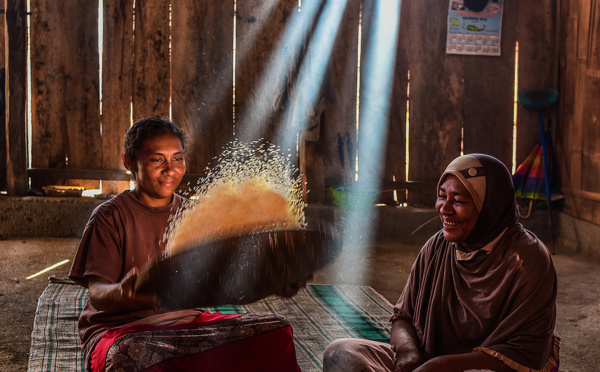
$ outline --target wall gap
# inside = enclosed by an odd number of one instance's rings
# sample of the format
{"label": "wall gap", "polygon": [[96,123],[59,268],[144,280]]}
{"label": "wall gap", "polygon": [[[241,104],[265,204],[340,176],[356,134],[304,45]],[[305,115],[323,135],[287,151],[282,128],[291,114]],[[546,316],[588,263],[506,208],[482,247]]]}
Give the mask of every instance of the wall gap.
{"label": "wall gap", "polygon": [[407,72],[406,105],[405,130],[405,180],[409,182],[409,175],[410,155],[409,147],[410,140],[409,142],[410,128],[410,68]]}
{"label": "wall gap", "polygon": [[[135,66],[135,36],[136,14],[136,0],[133,0],[132,9],[132,42],[133,48],[131,60],[132,66]],[[132,92],[130,98],[130,126],[133,126],[134,123],[133,118],[133,95],[134,90],[132,89]],[[132,88],[133,88],[134,80],[136,79],[132,79]]]}
{"label": "wall gap", "polygon": [[236,74],[237,42],[237,20],[236,22],[237,14],[237,0],[233,0],[233,49],[232,51],[233,55],[232,72],[233,70],[232,79],[232,107],[232,126],[233,136],[237,135],[236,134]]}
{"label": "wall gap", "polygon": [[362,40],[362,3],[359,9],[358,39],[357,67],[356,101],[356,117],[355,121],[356,141],[356,146],[354,146],[355,167],[354,172],[354,180],[358,182],[358,173],[359,169],[358,158],[358,141],[360,113],[360,80],[361,76],[360,72],[361,66]]}
{"label": "wall gap", "polygon": [[[32,84],[31,77],[32,74],[31,67],[31,5],[30,0],[26,0],[26,16],[27,24],[26,28],[27,36],[26,66],[27,92],[26,97],[27,115],[27,167],[31,169],[32,163],[32,104],[31,99],[32,93],[31,88]],[[29,188],[31,188],[31,178],[28,179],[29,184]]]}
{"label": "wall gap", "polygon": [[103,0],[98,0],[98,41],[99,81],[99,112],[100,120],[99,125],[100,137],[102,137],[102,121],[103,107],[102,102],[103,94],[102,96],[103,80],[102,82],[103,74]]}
{"label": "wall gap", "polygon": [[519,43],[520,42],[516,41],[515,45],[515,49],[514,82],[513,110],[513,127],[512,140],[513,144],[512,149],[512,167],[511,169],[513,175],[516,171],[517,159],[516,160],[517,153],[517,127],[518,105],[518,92],[519,70]]}
{"label": "wall gap", "polygon": [[169,34],[168,52],[169,56],[169,67],[171,71],[170,75],[169,84],[169,119],[172,120],[172,80],[173,82],[172,75],[172,20],[172,5],[173,4],[169,3],[169,12],[168,16]]}

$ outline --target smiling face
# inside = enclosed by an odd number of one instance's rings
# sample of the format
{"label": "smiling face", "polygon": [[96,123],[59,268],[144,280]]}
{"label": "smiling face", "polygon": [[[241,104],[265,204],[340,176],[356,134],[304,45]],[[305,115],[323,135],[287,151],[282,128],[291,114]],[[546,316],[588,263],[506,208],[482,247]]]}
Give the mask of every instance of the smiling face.
{"label": "smiling face", "polygon": [[183,145],[180,139],[168,132],[150,138],[145,140],[142,147],[136,154],[134,162],[128,155],[124,155],[124,161],[128,169],[132,171],[135,175],[136,183],[136,188],[133,192],[135,197],[144,203],[154,207],[163,206],[169,204],[176,189],[179,185],[185,172],[186,168]]}
{"label": "smiling face", "polygon": [[479,215],[474,201],[471,195],[467,189],[455,175],[448,175],[439,187],[438,196],[436,204],[436,208],[439,213],[443,226],[443,234],[445,239],[452,242],[464,242],[474,229]]}

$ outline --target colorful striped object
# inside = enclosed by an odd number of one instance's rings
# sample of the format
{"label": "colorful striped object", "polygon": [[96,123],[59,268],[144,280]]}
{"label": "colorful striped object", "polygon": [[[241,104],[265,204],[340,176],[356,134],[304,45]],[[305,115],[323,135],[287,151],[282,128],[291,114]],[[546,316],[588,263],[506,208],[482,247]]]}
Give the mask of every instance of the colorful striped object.
{"label": "colorful striped object", "polygon": [[[515,188],[516,197],[522,199],[546,200],[545,182],[543,156],[542,146],[538,143],[523,162],[518,166],[514,175],[513,176],[513,181]],[[548,152],[548,163],[551,164],[550,152]]]}

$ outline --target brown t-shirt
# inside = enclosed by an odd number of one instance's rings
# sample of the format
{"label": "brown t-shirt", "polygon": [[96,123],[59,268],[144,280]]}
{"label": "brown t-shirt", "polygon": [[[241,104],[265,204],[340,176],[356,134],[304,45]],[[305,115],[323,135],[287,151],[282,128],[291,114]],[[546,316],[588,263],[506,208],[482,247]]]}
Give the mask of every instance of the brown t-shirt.
{"label": "brown t-shirt", "polygon": [[[184,198],[175,194],[171,203],[162,207],[153,207],[145,204],[134,198],[130,191],[126,191],[97,207],[92,214],[86,226],[69,274],[70,279],[87,288],[89,276],[97,276],[114,283],[119,282],[125,274],[135,267],[141,267],[148,262],[161,258],[165,248],[164,234],[171,218],[184,202]],[[79,331],[85,356],[88,361],[95,344],[107,329],[157,314],[153,309],[123,313],[111,313],[97,310],[87,301],[79,319]]]}

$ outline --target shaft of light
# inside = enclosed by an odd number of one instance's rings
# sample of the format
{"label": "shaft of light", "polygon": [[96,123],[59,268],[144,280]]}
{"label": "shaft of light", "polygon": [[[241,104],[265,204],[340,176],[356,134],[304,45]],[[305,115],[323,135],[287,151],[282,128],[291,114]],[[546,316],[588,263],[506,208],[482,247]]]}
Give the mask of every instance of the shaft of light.
{"label": "shaft of light", "polygon": [[65,260],[59,262],[36,273],[26,278],[27,280],[38,276],[53,269],[69,262],[69,259],[65,259]]}
{"label": "shaft of light", "polygon": [[[295,59],[301,52],[307,37],[307,31],[313,27],[310,23],[315,17],[320,7],[320,1],[311,1],[302,6],[302,12],[293,13],[282,35],[270,55],[268,65],[263,70],[263,75],[260,81],[253,90],[252,97],[253,103],[245,106],[236,120],[236,137],[243,141],[249,142],[263,137],[265,129],[270,117],[273,113],[273,109],[264,109],[273,107],[273,100],[285,86],[288,75],[296,63]],[[263,5],[264,13],[271,12],[278,1],[270,0]],[[251,40],[258,39],[260,33],[256,33],[246,39],[250,40],[245,43],[246,47],[250,47],[254,44]],[[238,59],[242,63],[249,50],[240,50]]]}
{"label": "shaft of light", "polygon": [[347,2],[346,0],[325,2],[319,16],[306,52],[303,56],[299,69],[299,73],[294,85],[293,94],[290,100],[288,110],[289,117],[285,118],[286,123],[280,123],[277,138],[283,149],[291,149],[296,140],[296,133],[305,129],[313,118],[310,114],[313,110],[321,89],[333,48],[345,10]]}
{"label": "shaft of light", "polygon": [[[389,111],[394,78],[394,73],[400,18],[401,0],[375,0],[371,11],[363,8],[363,21],[366,12],[372,11],[372,25],[366,29],[364,22],[362,34],[368,40],[363,50],[361,70],[360,111],[357,140],[359,169],[358,177],[362,184],[367,185],[364,190],[355,190],[358,194],[362,193],[367,200],[376,197],[383,174],[383,170]],[[341,267],[352,267],[352,278],[362,278],[365,274],[365,267],[360,260],[353,263],[352,259],[369,257],[368,250],[372,245],[372,237],[375,230],[376,211],[374,206],[357,212],[347,214],[342,227],[343,241],[352,243],[344,248],[350,250],[348,258],[341,256],[341,261],[349,260],[341,263]]]}

